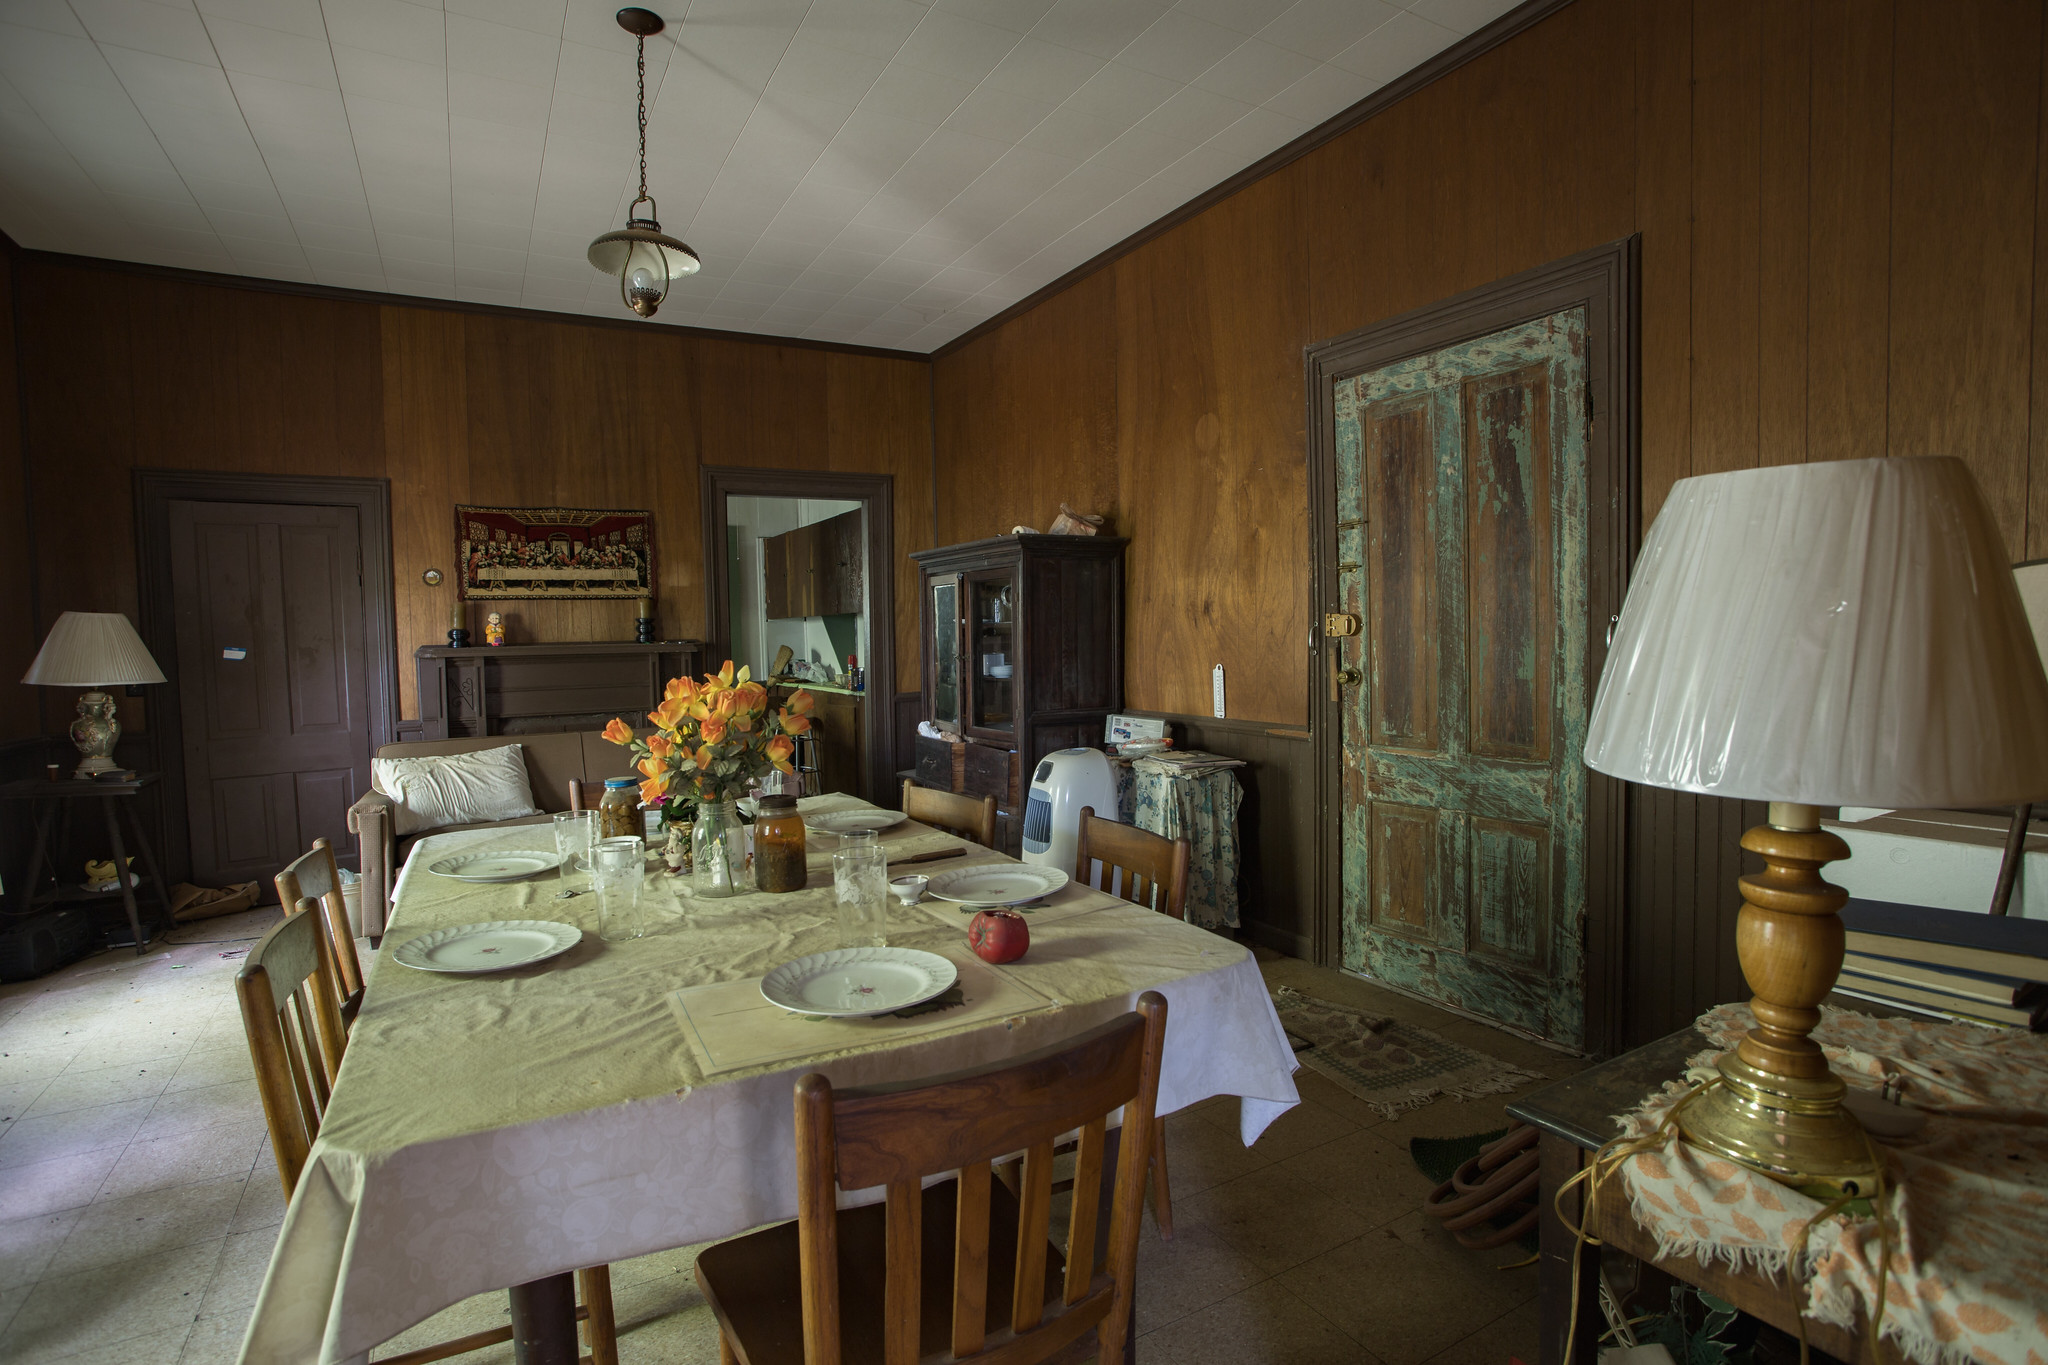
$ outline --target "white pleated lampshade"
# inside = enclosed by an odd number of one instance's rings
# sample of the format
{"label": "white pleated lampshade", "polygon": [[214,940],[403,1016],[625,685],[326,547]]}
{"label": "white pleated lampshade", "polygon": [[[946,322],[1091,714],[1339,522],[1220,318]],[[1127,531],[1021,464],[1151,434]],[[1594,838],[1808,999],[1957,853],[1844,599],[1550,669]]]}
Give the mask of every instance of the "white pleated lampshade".
{"label": "white pleated lampshade", "polygon": [[22,683],[90,688],[111,685],[161,683],[166,680],[130,621],[121,613],[64,612],[55,623]]}
{"label": "white pleated lampshade", "polygon": [[1971,475],[1958,459],[1943,457],[1813,463],[1688,478],[1676,484],[1643,545],[1594,702],[1585,752],[1588,766],[1615,777],[1661,787],[1753,800],[1898,808],[2009,805],[2048,798],[2048,686],[1997,527]]}

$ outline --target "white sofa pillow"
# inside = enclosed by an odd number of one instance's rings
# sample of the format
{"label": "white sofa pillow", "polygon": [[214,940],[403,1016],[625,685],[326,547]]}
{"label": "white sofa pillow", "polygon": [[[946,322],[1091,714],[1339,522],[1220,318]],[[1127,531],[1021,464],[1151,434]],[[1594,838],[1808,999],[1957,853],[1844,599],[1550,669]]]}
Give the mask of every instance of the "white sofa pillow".
{"label": "white sofa pillow", "polygon": [[537,815],[521,745],[517,744],[460,754],[373,760],[373,786],[395,803],[395,833],[400,836],[457,824],[481,823]]}

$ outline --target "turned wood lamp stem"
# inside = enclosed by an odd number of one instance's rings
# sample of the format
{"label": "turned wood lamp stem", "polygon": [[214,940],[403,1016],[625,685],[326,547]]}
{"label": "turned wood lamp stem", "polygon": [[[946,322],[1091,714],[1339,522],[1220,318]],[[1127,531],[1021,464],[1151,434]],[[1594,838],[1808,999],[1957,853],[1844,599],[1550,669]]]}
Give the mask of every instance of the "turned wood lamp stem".
{"label": "turned wood lamp stem", "polygon": [[1819,1004],[1832,989],[1844,960],[1844,929],[1837,913],[1849,898],[1845,890],[1826,881],[1818,871],[1824,864],[1849,857],[1850,849],[1840,837],[1820,828],[1816,806],[1775,802],[1770,805],[1769,823],[1747,830],[1740,845],[1765,859],[1764,872],[1739,878],[1744,902],[1738,918],[1736,946],[1745,977],[1755,994],[1751,1003],[1758,1023],[1737,1048],[1742,1059],[1765,1074],[1808,1079],[1827,1076],[1829,1068],[1819,1046],[1807,1036],[1820,1020]]}

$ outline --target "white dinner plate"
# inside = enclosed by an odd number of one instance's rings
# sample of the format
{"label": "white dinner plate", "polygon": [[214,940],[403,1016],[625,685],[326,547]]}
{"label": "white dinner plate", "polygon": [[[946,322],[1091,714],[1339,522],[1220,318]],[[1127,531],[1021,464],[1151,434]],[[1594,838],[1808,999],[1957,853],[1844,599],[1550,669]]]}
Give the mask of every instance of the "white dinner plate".
{"label": "white dinner plate", "polygon": [[880,831],[902,823],[907,817],[903,812],[877,809],[857,809],[805,815],[803,819],[807,828],[830,834],[844,834],[851,831],[866,830]]}
{"label": "white dinner plate", "polygon": [[780,965],[763,977],[761,993],[769,1002],[796,1013],[825,1017],[854,1018],[888,1013],[928,1001],[948,990],[957,981],[957,967],[943,956],[912,949],[887,947],[857,947],[814,954]]}
{"label": "white dinner plate", "polygon": [[926,894],[939,899],[969,905],[1001,906],[1022,904],[1048,896],[1062,889],[1069,880],[1068,875],[1054,868],[1031,864],[1007,864],[958,868],[931,875]]}
{"label": "white dinner plate", "polygon": [[579,944],[582,932],[574,926],[551,921],[509,920],[457,926],[431,931],[398,946],[393,958],[402,965],[425,971],[460,974],[479,974],[526,966],[560,955]]}
{"label": "white dinner plate", "polygon": [[559,867],[563,860],[560,854],[533,850],[513,850],[496,852],[461,854],[437,860],[428,866],[428,872],[466,882],[492,883],[515,881]]}

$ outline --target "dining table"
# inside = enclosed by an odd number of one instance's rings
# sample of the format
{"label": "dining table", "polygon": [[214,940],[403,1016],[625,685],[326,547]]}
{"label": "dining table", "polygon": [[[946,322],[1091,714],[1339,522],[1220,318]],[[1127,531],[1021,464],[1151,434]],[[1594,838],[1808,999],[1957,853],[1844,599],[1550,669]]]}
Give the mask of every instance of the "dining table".
{"label": "dining table", "polygon": [[[804,1073],[824,1073],[837,1088],[909,1081],[1008,1060],[1065,1039],[1133,1009],[1141,991],[1159,990],[1170,1004],[1157,1110],[1161,1116],[1217,1096],[1239,1096],[1240,1138],[1247,1145],[1298,1099],[1293,1052],[1252,954],[1233,940],[1074,882],[1023,909],[1031,939],[1023,958],[997,967],[973,955],[966,930],[975,908],[933,898],[888,906],[887,944],[939,954],[957,967],[957,988],[930,1010],[852,1019],[795,1014],[766,1000],[760,982],[781,963],[841,947],[831,857],[839,837],[812,830],[803,890],[706,898],[651,857],[643,874],[644,936],[604,942],[588,875],[566,867],[508,883],[467,883],[429,870],[457,853],[552,852],[546,828],[526,826],[454,832],[420,840],[395,885],[392,913],[316,1140],[290,1203],[240,1352],[245,1365],[342,1365],[466,1297],[511,1288],[515,1318],[549,1301],[546,1350],[519,1339],[522,1360],[574,1359],[574,1327],[563,1305],[572,1271],[726,1237],[797,1214],[793,1085]],[[550,920],[582,930],[572,948],[544,962],[471,976],[413,969],[397,960],[409,942],[450,927],[509,920]],[[894,876],[1015,861],[907,818],[878,832]],[[799,802],[806,819],[873,806],[832,793]],[[879,1200],[881,1190],[844,1192],[846,1206]],[[955,850],[959,855],[906,867],[903,860]]]}

